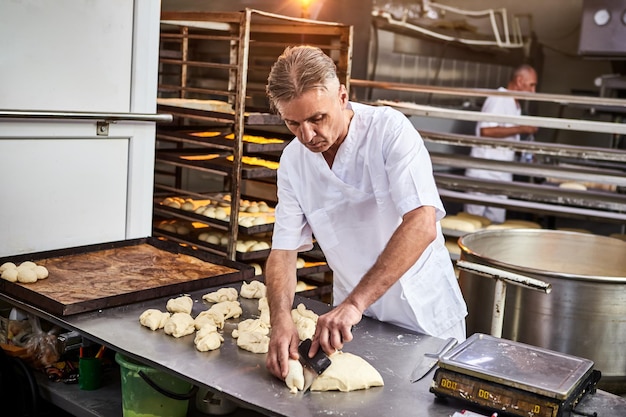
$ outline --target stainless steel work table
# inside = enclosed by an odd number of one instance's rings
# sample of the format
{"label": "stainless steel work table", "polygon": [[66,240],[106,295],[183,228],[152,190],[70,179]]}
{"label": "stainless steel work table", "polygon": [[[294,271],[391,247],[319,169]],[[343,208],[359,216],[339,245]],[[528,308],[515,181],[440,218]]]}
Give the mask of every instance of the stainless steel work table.
{"label": "stainless steel work table", "polygon": [[[354,340],[346,345],[344,350],[361,356],[374,365],[384,378],[385,386],[350,393],[332,392],[290,393],[284,382],[272,377],[265,367],[265,355],[252,353],[238,348],[231,334],[239,320],[258,315],[258,300],[239,299],[245,314],[238,319],[228,319],[224,331],[224,342],[220,349],[212,352],[200,352],[195,349],[192,335],[177,339],[164,334],[162,330],[154,332],[140,325],[138,319],[141,313],[150,307],[164,310],[169,297],[93,312],[64,317],[53,316],[4,295],[0,295],[6,301],[69,329],[76,330],[84,336],[141,362],[189,381],[194,384],[211,388],[243,407],[271,416],[323,416],[334,415],[366,417],[407,416],[446,417],[467,407],[460,402],[439,400],[429,390],[432,374],[414,384],[409,382],[409,375],[418,358],[424,353],[436,351],[445,342],[441,339],[415,334],[394,326],[366,318],[353,328]],[[595,395],[587,396],[578,410],[586,412],[597,412],[599,416],[626,416],[626,399],[599,390]],[[193,316],[211,305],[202,301],[202,296],[215,288],[190,293],[195,302]],[[318,314],[328,310],[328,305],[296,296],[296,303],[302,302]]]}

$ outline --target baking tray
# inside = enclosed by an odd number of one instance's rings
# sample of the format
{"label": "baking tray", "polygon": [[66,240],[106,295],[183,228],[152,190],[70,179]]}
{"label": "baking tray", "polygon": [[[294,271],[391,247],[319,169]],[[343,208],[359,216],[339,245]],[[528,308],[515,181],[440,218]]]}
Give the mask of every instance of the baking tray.
{"label": "baking tray", "polygon": [[[208,152],[208,149],[202,149],[168,150],[161,150],[157,151],[157,160],[164,162],[168,161],[177,164],[178,166],[183,165],[189,167],[194,167],[203,170],[210,170],[222,172],[232,176],[233,172],[233,162],[229,161],[226,156],[220,155],[212,159],[204,160],[194,160],[185,158],[207,154],[219,154],[219,152]],[[261,166],[245,164],[242,163],[241,174],[242,179],[267,178],[275,178],[277,175],[277,170]]]}
{"label": "baking tray", "polygon": [[477,333],[441,357],[438,363],[439,367],[467,375],[552,398],[563,400],[567,398],[579,384],[583,380],[591,373],[594,363],[590,360],[522,343],[499,338],[483,334]]}
{"label": "baking tray", "polygon": [[154,237],[144,238],[5,257],[0,259],[0,264],[10,261],[18,264],[29,259],[49,269],[49,277],[31,284],[14,283],[0,279],[0,291],[49,313],[64,316],[193,291],[248,279],[254,276],[254,269],[245,264],[235,262],[206,252]]}
{"label": "baking tray", "polygon": [[[234,148],[234,140],[225,137],[233,133],[228,129],[207,127],[190,129],[189,126],[183,127],[171,127],[160,127],[157,131],[157,139],[169,141],[187,143],[193,145],[207,146],[216,145],[223,148]],[[244,140],[242,142],[242,147],[244,154],[270,152],[282,152],[291,139],[286,139],[285,135],[274,134],[270,135],[252,130],[247,130],[243,133],[247,135],[260,136],[273,136],[273,139],[278,139],[282,141],[281,143],[268,143],[264,144],[251,142]],[[215,136],[201,136],[205,132],[218,132],[219,134]]]}

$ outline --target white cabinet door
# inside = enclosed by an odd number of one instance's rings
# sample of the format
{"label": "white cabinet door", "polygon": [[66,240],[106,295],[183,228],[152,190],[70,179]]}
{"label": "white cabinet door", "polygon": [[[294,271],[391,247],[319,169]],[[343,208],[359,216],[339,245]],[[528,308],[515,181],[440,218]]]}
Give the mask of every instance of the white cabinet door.
{"label": "white cabinet door", "polygon": [[[52,120],[1,118],[0,123],[0,224],[0,256],[4,256],[149,236],[151,232],[152,198],[154,163],[154,123],[118,121],[110,124],[108,136],[97,136],[95,120],[76,120],[64,118]],[[115,113],[155,113],[160,2],[151,0],[0,0],[0,38],[7,41],[0,43],[0,110]]]}

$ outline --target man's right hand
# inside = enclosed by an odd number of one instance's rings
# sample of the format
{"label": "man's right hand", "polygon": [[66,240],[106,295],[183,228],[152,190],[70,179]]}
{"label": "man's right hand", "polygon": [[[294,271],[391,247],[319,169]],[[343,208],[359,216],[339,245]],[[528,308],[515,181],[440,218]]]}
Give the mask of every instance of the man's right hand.
{"label": "man's right hand", "polygon": [[283,380],[286,378],[289,368],[288,360],[291,359],[297,360],[299,356],[298,351],[299,339],[296,327],[290,315],[284,319],[279,324],[273,323],[272,327],[268,353],[266,359],[266,367],[273,375]]}

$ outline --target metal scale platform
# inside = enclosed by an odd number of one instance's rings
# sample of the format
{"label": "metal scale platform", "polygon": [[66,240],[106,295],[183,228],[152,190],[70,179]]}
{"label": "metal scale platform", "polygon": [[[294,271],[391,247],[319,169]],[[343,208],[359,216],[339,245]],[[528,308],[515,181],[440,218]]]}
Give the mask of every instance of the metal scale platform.
{"label": "metal scale platform", "polygon": [[594,363],[589,360],[533,346],[498,338],[483,334],[474,334],[464,342],[441,357],[430,389],[436,396],[454,398],[491,411],[513,416],[536,417],[569,417],[580,400],[588,393],[594,393],[601,375],[599,371],[593,369]]}

